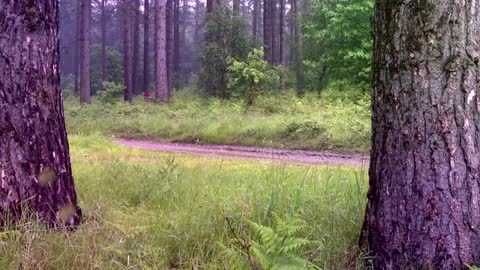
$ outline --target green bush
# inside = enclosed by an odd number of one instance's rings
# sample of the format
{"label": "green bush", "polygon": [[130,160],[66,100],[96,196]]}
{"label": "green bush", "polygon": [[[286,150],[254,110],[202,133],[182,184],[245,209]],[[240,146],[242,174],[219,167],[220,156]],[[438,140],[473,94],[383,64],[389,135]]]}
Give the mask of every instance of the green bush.
{"label": "green bush", "polygon": [[124,85],[113,82],[103,82],[103,86],[105,90],[101,91],[98,92],[98,97],[102,102],[110,104],[114,104],[120,101],[124,94]]}
{"label": "green bush", "polygon": [[259,49],[254,49],[248,56],[246,61],[237,60],[231,57],[227,61],[228,63],[229,87],[234,93],[243,99],[248,107],[254,104],[256,97],[270,89],[276,89],[278,85],[279,76],[277,72],[269,67],[268,63],[263,58],[263,50]]}

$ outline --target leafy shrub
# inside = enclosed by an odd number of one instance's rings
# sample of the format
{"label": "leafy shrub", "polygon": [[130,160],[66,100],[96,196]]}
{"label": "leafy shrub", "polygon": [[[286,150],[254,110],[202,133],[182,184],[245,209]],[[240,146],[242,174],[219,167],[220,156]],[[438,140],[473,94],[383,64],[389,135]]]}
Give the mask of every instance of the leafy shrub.
{"label": "leafy shrub", "polygon": [[252,106],[257,96],[267,91],[269,85],[271,88],[277,88],[274,86],[278,84],[279,77],[277,72],[269,67],[268,63],[263,58],[263,51],[259,49],[254,49],[248,56],[246,61],[239,61],[229,57],[228,62],[229,88],[236,89],[236,93],[245,100],[247,106]]}
{"label": "leafy shrub", "polygon": [[326,131],[327,130],[323,127],[317,122],[309,120],[302,122],[293,122],[287,125],[287,126],[284,131],[284,136],[287,137],[296,137],[313,138],[318,136]]}
{"label": "leafy shrub", "polygon": [[118,83],[112,82],[103,82],[103,85],[105,89],[104,91],[100,91],[98,92],[98,96],[101,101],[105,103],[112,104],[114,104],[121,100],[122,95],[123,97],[124,91],[124,86]]}

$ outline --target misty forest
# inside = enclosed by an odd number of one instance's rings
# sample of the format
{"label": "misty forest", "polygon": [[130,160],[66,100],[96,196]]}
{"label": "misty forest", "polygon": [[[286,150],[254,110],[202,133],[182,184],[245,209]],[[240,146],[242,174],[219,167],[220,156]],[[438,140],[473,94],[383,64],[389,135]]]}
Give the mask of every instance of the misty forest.
{"label": "misty forest", "polygon": [[455,269],[480,270],[480,0],[0,0],[0,269],[252,269],[256,270],[335,269]]}

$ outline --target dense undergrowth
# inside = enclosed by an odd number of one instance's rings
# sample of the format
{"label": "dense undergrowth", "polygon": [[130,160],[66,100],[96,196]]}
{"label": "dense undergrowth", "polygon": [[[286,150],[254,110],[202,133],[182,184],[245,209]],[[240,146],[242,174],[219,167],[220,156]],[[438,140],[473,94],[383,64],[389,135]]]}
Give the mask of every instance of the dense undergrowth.
{"label": "dense undergrowth", "polygon": [[[54,233],[33,222],[28,222],[0,233],[0,269],[234,269],[239,261],[249,262],[243,244],[251,244],[250,258],[267,269],[280,269],[271,265],[289,260],[293,263],[308,262],[307,269],[344,269],[355,266],[360,254],[354,248],[359,233],[364,211],[367,182],[364,168],[313,167],[238,161],[227,161],[126,149],[100,136],[70,136],[72,160],[77,189],[85,220],[75,233]],[[286,241],[274,240],[286,234]],[[120,106],[124,111],[132,107]]]}
{"label": "dense undergrowth", "polygon": [[180,92],[175,95],[171,103],[167,105],[147,103],[138,97],[131,105],[120,102],[103,102],[94,98],[93,104],[86,106],[79,105],[77,99],[67,98],[65,105],[65,111],[68,133],[73,134],[86,135],[100,133],[107,136],[112,135],[122,137],[185,142],[220,144],[230,144],[298,149],[327,150],[346,152],[365,152],[369,149],[370,127],[370,104],[368,96],[343,94],[332,90],[333,95],[326,95],[320,98],[315,94],[308,94],[300,99],[291,92],[258,97],[253,105],[247,109],[241,100],[222,100],[213,98],[207,99],[195,97],[190,94]]}

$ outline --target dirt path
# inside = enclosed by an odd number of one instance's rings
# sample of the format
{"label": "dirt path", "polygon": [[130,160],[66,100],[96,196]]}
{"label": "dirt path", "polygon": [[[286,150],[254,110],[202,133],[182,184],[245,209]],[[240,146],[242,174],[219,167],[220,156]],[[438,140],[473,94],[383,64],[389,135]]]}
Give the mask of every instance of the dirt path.
{"label": "dirt path", "polygon": [[287,150],[266,148],[239,146],[217,145],[204,145],[177,143],[158,142],[141,140],[121,139],[114,139],[119,143],[131,148],[137,148],[145,150],[168,152],[185,154],[205,157],[229,159],[243,159],[264,161],[307,164],[324,164],[338,166],[368,166],[369,156],[355,155],[348,155],[325,152],[304,151],[296,150]]}

